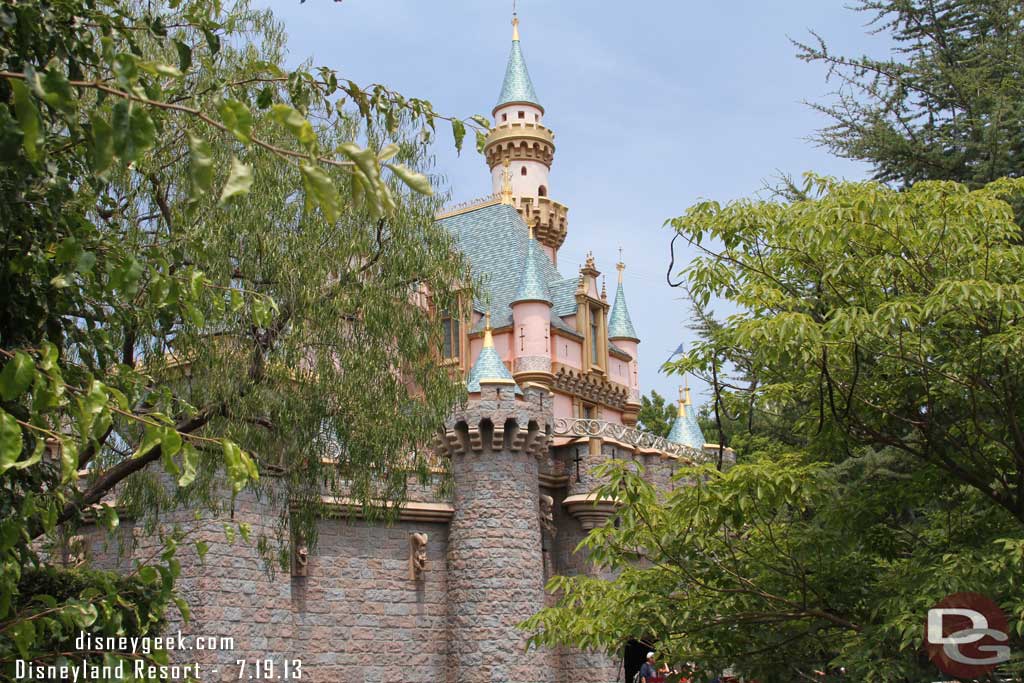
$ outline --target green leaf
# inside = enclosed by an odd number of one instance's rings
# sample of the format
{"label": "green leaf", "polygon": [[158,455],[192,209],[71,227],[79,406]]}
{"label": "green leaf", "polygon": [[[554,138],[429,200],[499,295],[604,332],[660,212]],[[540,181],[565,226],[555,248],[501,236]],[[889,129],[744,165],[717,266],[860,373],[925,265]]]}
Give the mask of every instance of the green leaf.
{"label": "green leaf", "polygon": [[158,426],[147,424],[144,429],[142,440],[132,457],[136,459],[145,455],[154,448],[160,445],[163,434],[162,429]]}
{"label": "green leaf", "polygon": [[222,190],[219,202],[222,205],[236,197],[248,194],[253,181],[251,167],[241,162],[236,158],[232,158],[231,167],[227,181]]}
{"label": "green leaf", "polygon": [[22,395],[32,384],[36,372],[34,363],[29,355],[18,350],[0,372],[0,396],[5,401],[11,401]]}
{"label": "green leaf", "polygon": [[234,492],[237,493],[244,487],[247,480],[247,469],[242,460],[243,455],[239,446],[233,442],[224,439],[222,446],[226,470]]}
{"label": "green leaf", "polygon": [[400,164],[385,164],[399,179],[415,192],[425,195],[432,195],[433,191],[428,178],[424,175],[414,171]]}
{"label": "green leaf", "polygon": [[454,142],[457,152],[461,153],[466,132],[465,124],[460,119],[452,119],[452,126]]}
{"label": "green leaf", "polygon": [[138,572],[139,577],[145,584],[152,584],[160,579],[160,575],[156,568],[150,565],[147,565],[139,567]]}
{"label": "green leaf", "polygon": [[198,459],[199,455],[197,449],[187,442],[182,445],[181,451],[182,457],[182,472],[177,484],[181,487],[186,487],[194,482],[196,475]]}
{"label": "green leaf", "polygon": [[273,91],[269,86],[265,86],[258,95],[256,101],[256,105],[259,109],[264,110],[271,106],[273,102]]}
{"label": "green leaf", "polygon": [[50,106],[65,114],[72,114],[76,111],[77,103],[74,94],[66,77],[56,67],[55,63],[51,62],[51,67],[45,72],[41,78],[37,75],[32,79],[34,88],[40,98]]}
{"label": "green leaf", "polygon": [[307,198],[307,206],[311,204],[310,199],[314,199],[316,204],[320,207],[327,222],[332,223],[336,221],[340,212],[340,197],[332,181],[320,167],[309,163],[301,163],[300,167]]}
{"label": "green leaf", "polygon": [[23,448],[23,439],[20,426],[15,418],[5,411],[0,410],[0,475],[15,465],[21,455]]}
{"label": "green leaf", "polygon": [[189,623],[191,616],[190,608],[185,600],[178,596],[174,596],[173,600],[178,609],[184,623]]}
{"label": "green leaf", "polygon": [[7,629],[7,633],[14,642],[17,648],[19,653],[23,659],[30,659],[30,649],[36,638],[35,626],[33,621],[23,620],[15,623]]}
{"label": "green leaf", "polygon": [[225,100],[219,104],[218,111],[224,124],[240,142],[248,145],[251,141],[251,133],[253,121],[249,109],[242,103],[236,100]]}
{"label": "green leaf", "polygon": [[186,72],[191,68],[192,62],[192,47],[182,41],[174,40],[175,46],[178,53],[179,63],[179,68],[181,72]]}
{"label": "green leaf", "polygon": [[306,149],[314,149],[316,141],[316,135],[311,123],[297,110],[287,104],[274,104],[271,109],[274,118],[288,129]]}
{"label": "green leaf", "polygon": [[41,156],[42,152],[40,148],[44,142],[42,130],[42,125],[38,109],[26,84],[20,80],[12,79],[9,83],[14,95],[15,112],[23,137],[23,145],[26,155],[30,161],[37,161]]}
{"label": "green leaf", "polygon": [[152,120],[145,108],[121,99],[114,107],[112,124],[113,132],[113,146],[115,154],[125,162],[132,162],[139,158],[155,144],[156,129]]}
{"label": "green leaf", "polygon": [[204,140],[189,133],[190,167],[191,186],[194,197],[206,195],[212,189],[213,171],[213,153],[210,144]]}
{"label": "green leaf", "polygon": [[60,444],[61,466],[61,480],[62,484],[66,484],[76,480],[78,473],[79,455],[77,443],[70,439],[66,438],[61,440]]}

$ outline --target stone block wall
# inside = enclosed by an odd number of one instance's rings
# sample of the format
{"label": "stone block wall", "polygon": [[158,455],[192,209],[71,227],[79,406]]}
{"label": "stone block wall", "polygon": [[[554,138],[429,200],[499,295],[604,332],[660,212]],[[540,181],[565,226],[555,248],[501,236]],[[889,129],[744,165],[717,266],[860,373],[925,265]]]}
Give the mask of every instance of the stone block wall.
{"label": "stone block wall", "polygon": [[[448,540],[447,524],[404,521],[385,527],[358,520],[324,519],[319,524],[319,542],[309,557],[307,576],[291,578],[291,604],[294,628],[293,649],[301,655],[310,681],[355,683],[432,683],[445,680],[448,639],[446,561]],[[428,566],[420,580],[409,578],[409,535],[414,532],[426,533]]]}

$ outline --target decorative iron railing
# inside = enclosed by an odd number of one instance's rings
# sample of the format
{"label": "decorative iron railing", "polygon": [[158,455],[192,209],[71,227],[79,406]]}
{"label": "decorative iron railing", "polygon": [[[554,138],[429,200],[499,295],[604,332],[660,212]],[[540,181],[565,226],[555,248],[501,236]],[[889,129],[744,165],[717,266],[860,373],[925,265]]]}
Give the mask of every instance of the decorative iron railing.
{"label": "decorative iron railing", "polygon": [[554,422],[554,436],[591,437],[608,438],[637,448],[661,451],[673,456],[702,462],[705,458],[703,451],[689,446],[673,443],[662,437],[620,424],[611,423],[600,420],[577,418],[556,418]]}

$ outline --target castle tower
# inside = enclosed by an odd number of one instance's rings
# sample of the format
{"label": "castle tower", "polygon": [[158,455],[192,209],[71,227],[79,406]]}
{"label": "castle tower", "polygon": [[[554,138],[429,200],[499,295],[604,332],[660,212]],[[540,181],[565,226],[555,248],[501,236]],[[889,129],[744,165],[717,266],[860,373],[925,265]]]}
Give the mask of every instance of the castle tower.
{"label": "castle tower", "polygon": [[525,634],[515,626],[544,606],[544,571],[538,510],[539,482],[539,460],[548,452],[551,406],[548,391],[536,387],[521,391],[495,350],[488,317],[482,349],[470,373],[468,403],[447,421],[443,443],[451,460],[454,513],[449,526],[448,555],[449,682],[468,683],[479,681],[506,681],[518,683],[544,683],[551,680],[550,664],[544,652],[524,652]]}
{"label": "castle tower", "polygon": [[692,401],[690,395],[690,389],[687,384],[679,389],[679,396],[677,417],[667,437],[669,442],[690,446],[698,450],[702,450],[705,444],[705,438],[697,420],[696,412],[692,407]]}
{"label": "castle tower", "polygon": [[641,405],[640,400],[638,364],[638,346],[640,342],[631,320],[625,298],[623,286],[623,276],[625,265],[621,260],[621,249],[620,260],[616,265],[618,272],[618,283],[614,301],[609,317],[608,328],[608,337],[613,343],[631,356],[629,371],[629,394],[623,415],[623,422],[631,426],[636,424]]}
{"label": "castle tower", "polygon": [[500,95],[493,110],[494,124],[485,141],[484,154],[492,175],[493,193],[505,196],[510,185],[511,196],[505,200],[517,207],[527,224],[535,227],[538,240],[553,262],[557,265],[557,251],[565,239],[567,232],[567,207],[549,199],[549,175],[555,151],[554,133],[542,124],[544,112],[532,84],[521,49],[518,26],[518,18],[514,16],[512,46]]}
{"label": "castle tower", "polygon": [[511,304],[513,319],[514,375],[520,386],[528,383],[539,384],[550,390],[552,384],[550,326],[552,303],[551,297],[542,275],[542,260],[548,259],[535,237],[534,230],[530,228],[524,265],[516,295]]}

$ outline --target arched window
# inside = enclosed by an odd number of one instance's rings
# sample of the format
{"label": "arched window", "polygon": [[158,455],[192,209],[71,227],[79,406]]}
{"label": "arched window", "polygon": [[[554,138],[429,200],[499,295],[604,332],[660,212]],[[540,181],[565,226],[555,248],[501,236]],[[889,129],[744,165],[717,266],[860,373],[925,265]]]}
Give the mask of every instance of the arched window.
{"label": "arched window", "polygon": [[542,185],[538,187],[538,196],[542,197],[546,197],[547,195],[547,191],[546,186]]}
{"label": "arched window", "polygon": [[518,118],[521,119],[525,119],[525,112],[520,110],[519,112],[518,110]]}
{"label": "arched window", "polygon": [[502,116],[502,121],[507,121],[507,113],[503,113]]}
{"label": "arched window", "polygon": [[527,169],[524,165],[521,169],[521,176],[526,176],[527,174]]}

